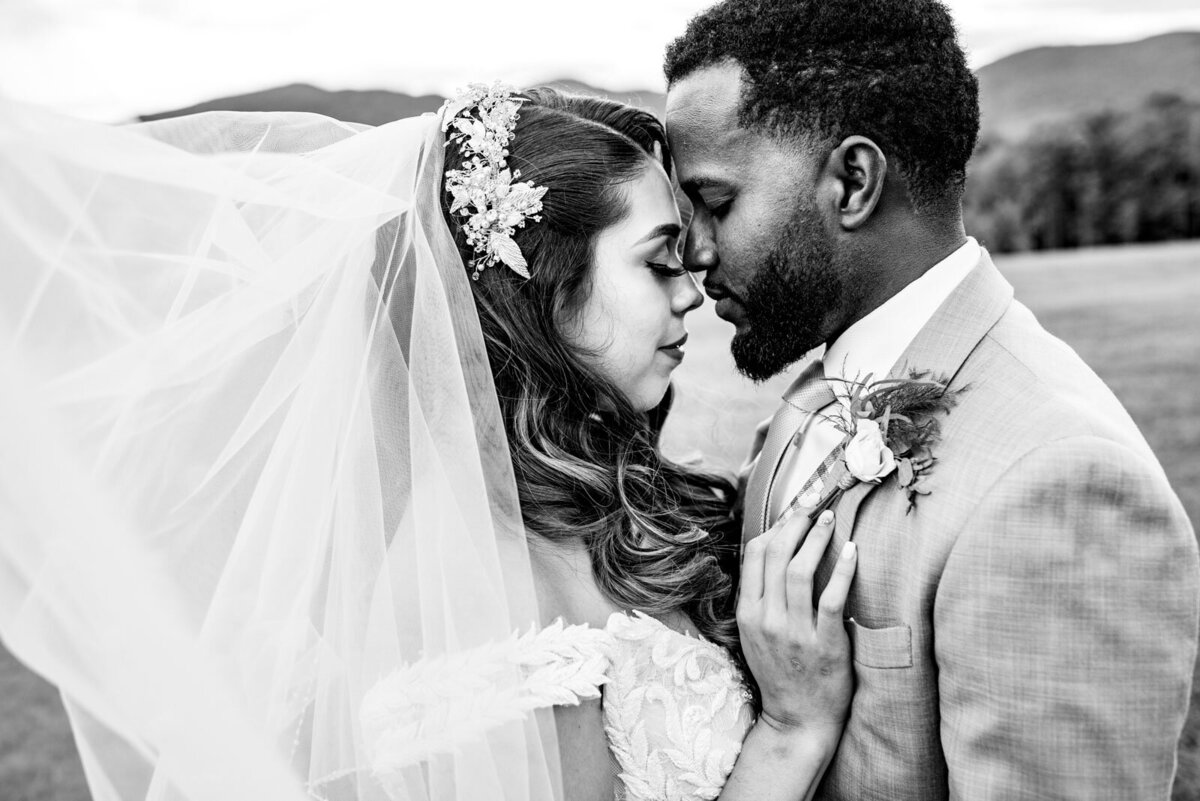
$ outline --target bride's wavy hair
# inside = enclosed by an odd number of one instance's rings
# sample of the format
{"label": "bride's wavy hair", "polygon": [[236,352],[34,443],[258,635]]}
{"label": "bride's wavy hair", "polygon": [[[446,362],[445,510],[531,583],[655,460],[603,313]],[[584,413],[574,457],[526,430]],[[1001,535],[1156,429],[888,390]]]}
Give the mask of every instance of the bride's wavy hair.
{"label": "bride's wavy hair", "polygon": [[[569,343],[562,332],[573,323],[590,290],[596,236],[629,213],[625,187],[657,162],[670,173],[669,152],[662,124],[650,113],[605,99],[575,96],[543,88],[526,91],[508,156],[509,168],[520,169],[520,179],[546,188],[540,222],[531,221],[514,235],[533,277],[527,281],[500,263],[482,271],[474,285],[475,298],[510,446],[524,522],[529,530],[550,541],[579,534],[587,545],[596,582],[611,601],[655,614],[684,610],[705,637],[737,650],[729,571],[732,486],[725,478],[676,464],[663,457],[657,443],[672,393],[651,413],[637,411],[612,383],[590,367],[587,353]],[[465,262],[475,255],[450,212],[443,192],[443,211]],[[463,161],[454,143],[447,148],[447,170]]]}

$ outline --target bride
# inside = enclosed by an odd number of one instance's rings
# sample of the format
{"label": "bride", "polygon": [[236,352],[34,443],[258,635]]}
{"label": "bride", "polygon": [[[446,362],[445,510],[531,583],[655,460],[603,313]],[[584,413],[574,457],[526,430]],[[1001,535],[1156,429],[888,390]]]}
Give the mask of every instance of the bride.
{"label": "bride", "polygon": [[855,566],[852,547],[814,610],[811,578],[832,525],[795,514],[746,549],[734,617],[720,539],[735,493],[725,480],[671,463],[657,449],[657,434],[670,404],[669,375],[683,357],[684,317],[702,298],[674,254],[680,228],[663,129],[651,115],[609,101],[475,86],[434,115],[371,129],[304,114],[214,114],[118,129],[82,124],[17,105],[0,106],[0,281],[0,633],[13,653],[61,688],[94,798],[728,799],[810,797],[835,749],[852,688],[841,611]]}

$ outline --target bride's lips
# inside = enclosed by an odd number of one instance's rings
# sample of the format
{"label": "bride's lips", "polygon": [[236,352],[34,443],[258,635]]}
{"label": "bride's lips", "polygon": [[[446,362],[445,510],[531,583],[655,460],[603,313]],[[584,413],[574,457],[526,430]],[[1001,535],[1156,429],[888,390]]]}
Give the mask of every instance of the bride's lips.
{"label": "bride's lips", "polygon": [[683,346],[688,341],[688,335],[686,332],[682,337],[675,341],[657,349],[670,357],[678,360],[682,360],[684,356]]}

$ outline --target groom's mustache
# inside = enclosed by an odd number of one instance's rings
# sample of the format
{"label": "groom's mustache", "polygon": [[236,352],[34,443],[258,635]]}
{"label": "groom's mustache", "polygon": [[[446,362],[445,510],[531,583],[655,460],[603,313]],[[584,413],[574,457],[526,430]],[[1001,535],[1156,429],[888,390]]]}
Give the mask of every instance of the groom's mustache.
{"label": "groom's mustache", "polygon": [[703,287],[706,293],[712,300],[717,301],[727,298],[731,298],[736,301],[740,302],[739,298],[728,290],[728,288],[720,284],[707,281],[703,281]]}

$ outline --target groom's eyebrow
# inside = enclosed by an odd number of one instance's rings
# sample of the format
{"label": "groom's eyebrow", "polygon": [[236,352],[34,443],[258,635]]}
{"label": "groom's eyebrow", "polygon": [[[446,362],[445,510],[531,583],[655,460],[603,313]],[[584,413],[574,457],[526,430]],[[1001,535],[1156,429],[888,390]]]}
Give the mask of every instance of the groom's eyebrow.
{"label": "groom's eyebrow", "polygon": [[722,188],[726,186],[724,182],[717,179],[705,176],[697,176],[680,182],[680,187],[686,192],[698,192],[701,190],[709,188]]}
{"label": "groom's eyebrow", "polygon": [[678,238],[682,230],[680,225],[673,223],[665,223],[657,226],[635,244],[639,245],[649,242],[657,238],[664,236],[672,238]]}

